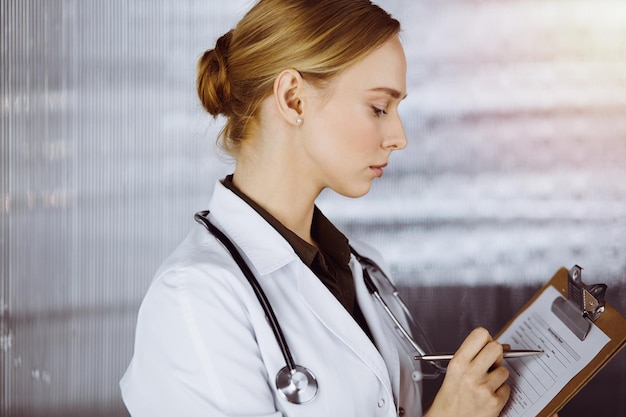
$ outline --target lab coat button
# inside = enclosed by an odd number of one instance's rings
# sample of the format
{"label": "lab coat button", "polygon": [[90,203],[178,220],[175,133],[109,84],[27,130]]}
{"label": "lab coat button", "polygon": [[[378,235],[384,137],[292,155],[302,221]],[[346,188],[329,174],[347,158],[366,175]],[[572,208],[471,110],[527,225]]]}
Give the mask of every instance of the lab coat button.
{"label": "lab coat button", "polygon": [[379,408],[383,408],[385,404],[385,400],[386,399],[382,398],[378,401],[378,404],[377,404]]}

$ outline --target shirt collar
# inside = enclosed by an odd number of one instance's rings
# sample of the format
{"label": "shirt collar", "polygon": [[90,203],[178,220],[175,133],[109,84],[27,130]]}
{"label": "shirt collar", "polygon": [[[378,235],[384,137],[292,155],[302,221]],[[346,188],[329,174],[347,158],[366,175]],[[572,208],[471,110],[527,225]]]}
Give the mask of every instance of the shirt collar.
{"label": "shirt collar", "polygon": [[[290,245],[298,256],[307,266],[311,267],[317,255],[321,255],[318,249],[301,238],[285,226],[262,207],[246,195],[234,185],[232,181],[233,176],[232,174],[225,177],[222,181],[223,186],[227,188],[244,201],[252,208],[276,230]],[[323,214],[316,205],[314,211],[311,232],[312,236],[323,250],[326,255],[331,257],[338,263],[346,265],[350,262],[350,250],[346,236],[341,233]]]}

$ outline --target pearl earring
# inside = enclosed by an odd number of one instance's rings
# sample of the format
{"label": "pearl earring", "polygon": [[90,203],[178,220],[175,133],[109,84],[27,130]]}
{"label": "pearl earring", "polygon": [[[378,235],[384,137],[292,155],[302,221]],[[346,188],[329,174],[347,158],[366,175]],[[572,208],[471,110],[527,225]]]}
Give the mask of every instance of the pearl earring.
{"label": "pearl earring", "polygon": [[302,119],[301,118],[297,118],[296,120],[296,124],[300,125],[302,123]]}

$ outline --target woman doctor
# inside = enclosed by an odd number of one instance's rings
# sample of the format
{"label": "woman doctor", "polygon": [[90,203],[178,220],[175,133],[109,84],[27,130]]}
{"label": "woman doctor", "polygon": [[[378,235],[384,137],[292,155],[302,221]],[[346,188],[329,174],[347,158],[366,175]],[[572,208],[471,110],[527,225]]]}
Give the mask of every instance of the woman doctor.
{"label": "woman doctor", "polygon": [[[313,372],[317,386],[313,398],[295,405],[277,390],[276,375],[286,363],[266,315],[249,282],[223,244],[201,224],[195,224],[189,235],[159,269],[144,299],[138,316],[134,356],[120,384],[125,404],[133,417],[187,416],[422,416],[419,379],[411,358],[403,354],[363,281],[363,269],[348,246],[382,266],[378,253],[360,242],[349,241],[317,208],[314,201],[325,187],[350,198],[367,194],[373,181],[381,177],[392,152],[405,148],[407,141],[397,109],[406,94],[406,58],[398,36],[400,23],[368,0],[259,0],[234,29],[219,38],[214,49],[206,51],[199,61],[197,83],[200,100],[211,116],[226,116],[221,145],[237,160],[233,174],[216,183],[206,218],[232,241],[250,267],[273,310],[295,361]],[[508,371],[501,365],[503,348],[482,328],[469,334],[450,363],[442,386],[426,416],[497,416],[509,398]]]}

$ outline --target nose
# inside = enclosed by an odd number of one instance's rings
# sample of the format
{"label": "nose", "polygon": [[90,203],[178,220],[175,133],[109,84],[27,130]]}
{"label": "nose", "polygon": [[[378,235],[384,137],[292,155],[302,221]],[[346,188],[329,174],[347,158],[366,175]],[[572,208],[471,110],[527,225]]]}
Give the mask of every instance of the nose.
{"label": "nose", "polygon": [[394,119],[389,121],[390,125],[387,131],[382,145],[384,149],[393,150],[400,150],[405,148],[407,144],[407,137],[400,116],[396,113]]}

